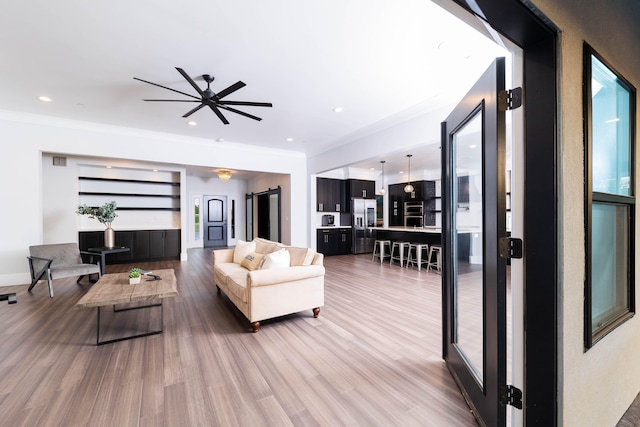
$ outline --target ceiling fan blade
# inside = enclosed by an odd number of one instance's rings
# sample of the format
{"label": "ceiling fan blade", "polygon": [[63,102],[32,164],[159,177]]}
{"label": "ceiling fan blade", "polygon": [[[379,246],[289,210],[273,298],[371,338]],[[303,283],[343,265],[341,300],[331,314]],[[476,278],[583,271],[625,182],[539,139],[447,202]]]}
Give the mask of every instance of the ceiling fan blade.
{"label": "ceiling fan blade", "polygon": [[149,84],[166,89],[186,96],[194,98],[199,100],[201,98],[194,96],[194,95],[183,92],[155,83],[138,78],[134,77],[133,79]]}
{"label": "ceiling fan blade", "polygon": [[247,85],[241,81],[239,81],[234,84],[219,92],[216,95],[217,98],[220,99],[232,93],[245,86]]}
{"label": "ceiling fan blade", "polygon": [[189,117],[192,114],[204,107],[207,104],[202,103],[185,114],[181,117],[185,118]]}
{"label": "ceiling fan blade", "polygon": [[272,103],[259,102],[255,102],[233,101],[229,101],[221,100],[217,102],[219,103],[217,104],[229,105],[234,105],[251,106],[272,107]]}
{"label": "ceiling fan blade", "polygon": [[168,102],[201,102],[201,100],[183,100],[165,99],[143,99],[143,101],[147,101]]}
{"label": "ceiling fan blade", "polygon": [[220,111],[216,105],[212,103],[208,103],[205,105],[208,105],[212,110],[225,125],[229,124],[229,122],[225,117]]}
{"label": "ceiling fan blade", "polygon": [[263,120],[262,119],[258,117],[244,112],[224,105],[218,105],[218,107],[222,108],[229,111],[236,113],[255,120],[259,121]]}
{"label": "ceiling fan blade", "polygon": [[202,90],[184,70],[178,67],[176,67],[176,69],[195,90],[201,95],[203,95],[203,91]]}

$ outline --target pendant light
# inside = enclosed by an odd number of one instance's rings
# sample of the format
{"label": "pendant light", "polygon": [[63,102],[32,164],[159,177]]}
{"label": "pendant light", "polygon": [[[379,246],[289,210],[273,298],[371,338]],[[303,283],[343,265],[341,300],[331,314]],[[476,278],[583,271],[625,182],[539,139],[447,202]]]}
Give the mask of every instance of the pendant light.
{"label": "pendant light", "polygon": [[410,154],[407,155],[408,159],[408,180],[407,184],[404,188],[404,192],[407,193],[412,193],[414,190],[414,188],[411,184],[410,167],[410,163],[412,155]]}
{"label": "pendant light", "polygon": [[385,189],[384,172],[384,165],[386,161],[382,160],[381,162],[380,160],[382,173],[381,175],[382,179],[381,180],[381,188],[379,192],[382,195],[384,195],[386,191]]}

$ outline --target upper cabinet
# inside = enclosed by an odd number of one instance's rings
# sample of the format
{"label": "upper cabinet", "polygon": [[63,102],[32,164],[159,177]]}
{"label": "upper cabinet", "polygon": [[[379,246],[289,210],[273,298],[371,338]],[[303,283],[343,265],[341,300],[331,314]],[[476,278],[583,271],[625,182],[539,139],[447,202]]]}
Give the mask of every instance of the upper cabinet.
{"label": "upper cabinet", "polygon": [[324,178],[316,178],[317,191],[316,195],[318,212],[343,212],[347,209],[349,209],[345,202],[345,188],[344,181],[338,179]]}
{"label": "upper cabinet", "polygon": [[347,182],[348,195],[347,199],[349,200],[353,198],[375,198],[375,181],[364,180],[354,179],[348,179]]}
{"label": "upper cabinet", "polygon": [[316,207],[318,212],[337,212],[346,213],[350,212],[351,198],[375,198],[375,181],[371,181],[354,179],[344,180],[318,177],[316,180],[317,191],[316,195],[317,203]]}

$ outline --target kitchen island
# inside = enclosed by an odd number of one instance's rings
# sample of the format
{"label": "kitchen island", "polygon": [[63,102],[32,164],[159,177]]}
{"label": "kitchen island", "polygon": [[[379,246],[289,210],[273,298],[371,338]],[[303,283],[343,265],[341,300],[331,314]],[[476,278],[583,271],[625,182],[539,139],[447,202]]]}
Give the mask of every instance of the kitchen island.
{"label": "kitchen island", "polygon": [[[389,240],[393,242],[397,241],[401,241],[413,243],[425,243],[429,245],[442,245],[442,228],[432,226],[422,227],[411,227],[393,226],[391,227],[378,227],[374,228],[374,235],[376,240]],[[458,258],[468,260],[470,251],[470,242],[472,231],[470,230],[466,232],[459,233],[458,244]]]}

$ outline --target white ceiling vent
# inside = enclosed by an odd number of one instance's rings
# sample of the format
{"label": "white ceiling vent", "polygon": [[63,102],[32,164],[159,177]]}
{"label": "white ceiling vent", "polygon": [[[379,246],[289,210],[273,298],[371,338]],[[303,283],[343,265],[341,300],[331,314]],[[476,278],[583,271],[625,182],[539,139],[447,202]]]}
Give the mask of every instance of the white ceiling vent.
{"label": "white ceiling vent", "polygon": [[54,156],[53,159],[53,166],[67,166],[67,159],[66,157],[58,156]]}

